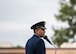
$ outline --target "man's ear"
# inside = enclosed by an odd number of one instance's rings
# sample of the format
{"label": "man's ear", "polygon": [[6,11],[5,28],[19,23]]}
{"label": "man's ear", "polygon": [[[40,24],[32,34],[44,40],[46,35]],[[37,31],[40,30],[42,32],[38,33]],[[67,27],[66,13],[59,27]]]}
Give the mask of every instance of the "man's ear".
{"label": "man's ear", "polygon": [[38,28],[34,30],[36,31],[34,32],[38,32],[39,28]]}

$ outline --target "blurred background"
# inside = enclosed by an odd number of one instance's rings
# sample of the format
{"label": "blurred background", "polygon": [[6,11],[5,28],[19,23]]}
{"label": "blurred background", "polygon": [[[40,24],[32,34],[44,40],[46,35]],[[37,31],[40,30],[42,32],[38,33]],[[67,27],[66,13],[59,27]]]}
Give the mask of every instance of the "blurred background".
{"label": "blurred background", "polygon": [[[49,40],[53,42],[57,48],[76,48],[76,1],[74,0],[0,0],[0,46],[1,48],[4,47],[2,48],[7,47],[19,47],[24,48],[28,39],[31,37],[32,37],[33,33],[33,32],[30,28],[32,25],[40,21],[46,21],[46,26],[47,30],[46,31],[46,35],[48,36]],[[48,42],[44,40],[45,42],[46,48],[53,48],[53,46],[48,43]]]}

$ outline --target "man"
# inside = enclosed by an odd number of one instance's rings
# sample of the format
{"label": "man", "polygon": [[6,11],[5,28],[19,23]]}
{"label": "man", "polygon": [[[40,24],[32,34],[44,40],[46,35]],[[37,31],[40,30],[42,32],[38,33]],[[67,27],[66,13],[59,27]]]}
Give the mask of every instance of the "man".
{"label": "man", "polygon": [[45,36],[45,28],[46,30],[45,26],[45,22],[44,21],[40,21],[42,22],[39,22],[33,25],[33,26],[30,28],[34,30],[34,35],[27,41],[26,46],[26,54],[46,54],[46,50],[44,42],[41,38]]}

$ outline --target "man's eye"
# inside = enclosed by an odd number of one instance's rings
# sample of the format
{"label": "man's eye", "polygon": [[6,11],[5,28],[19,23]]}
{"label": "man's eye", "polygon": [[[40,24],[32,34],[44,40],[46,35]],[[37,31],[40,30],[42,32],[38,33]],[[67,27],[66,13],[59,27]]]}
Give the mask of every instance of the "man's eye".
{"label": "man's eye", "polygon": [[44,30],[43,28],[42,30]]}

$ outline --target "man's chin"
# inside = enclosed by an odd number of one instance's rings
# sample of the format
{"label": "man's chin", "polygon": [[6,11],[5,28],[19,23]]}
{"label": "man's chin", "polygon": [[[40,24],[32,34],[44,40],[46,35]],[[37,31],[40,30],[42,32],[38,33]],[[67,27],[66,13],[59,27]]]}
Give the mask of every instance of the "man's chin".
{"label": "man's chin", "polygon": [[39,37],[43,37],[45,36],[41,36]]}

